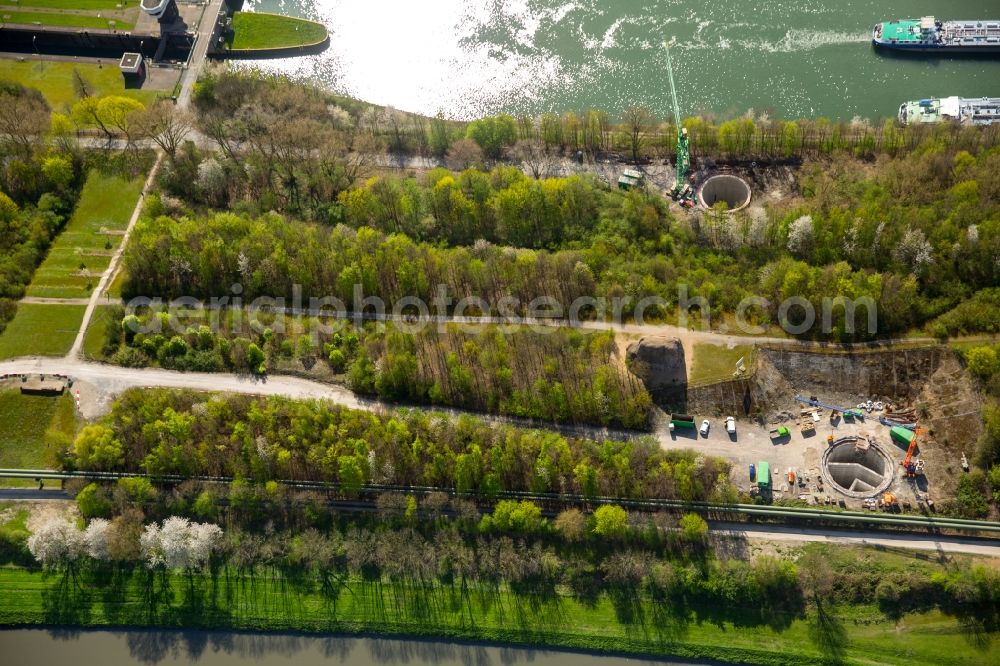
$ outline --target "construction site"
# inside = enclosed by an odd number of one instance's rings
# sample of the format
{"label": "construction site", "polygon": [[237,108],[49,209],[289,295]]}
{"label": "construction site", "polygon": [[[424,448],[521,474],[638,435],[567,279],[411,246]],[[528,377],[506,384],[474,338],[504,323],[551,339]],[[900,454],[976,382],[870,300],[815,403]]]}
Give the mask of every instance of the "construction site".
{"label": "construction site", "polygon": [[[698,386],[678,387],[675,374],[670,375],[673,391],[657,406],[657,436],[665,447],[692,448],[733,460],[731,480],[742,492],[769,502],[793,501],[816,505],[836,505],[853,509],[932,512],[954,497],[959,476],[969,471],[969,459],[980,433],[980,397],[952,351],[945,346],[931,345],[901,349],[860,349],[853,352],[808,350],[784,345],[758,347],[751,364],[731,379]],[[676,348],[645,340],[642,345],[678,353]],[[651,366],[654,375],[672,366],[667,360]]]}

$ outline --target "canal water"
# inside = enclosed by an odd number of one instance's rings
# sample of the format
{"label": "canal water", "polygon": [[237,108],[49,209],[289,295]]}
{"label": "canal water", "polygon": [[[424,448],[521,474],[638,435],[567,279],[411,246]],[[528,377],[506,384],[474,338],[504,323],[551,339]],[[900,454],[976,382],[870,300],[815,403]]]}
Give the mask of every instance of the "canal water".
{"label": "canal water", "polygon": [[666,666],[685,666],[677,662],[654,661],[536,649],[491,646],[436,641],[199,631],[139,630],[120,631],[57,629],[0,630],[1,663],[21,666],[52,666],[58,664],[121,666],[136,664],[175,666],[194,664],[206,666],[338,666],[514,666],[521,663],[536,666],[641,666],[647,664]]}
{"label": "canal water", "polygon": [[339,92],[406,110],[464,119],[497,112],[577,111],[592,106],[616,113],[631,105],[646,104],[663,116],[670,112],[662,40],[676,40],[672,54],[683,112],[731,117],[752,110],[775,117],[877,118],[894,115],[902,101],[930,96],[1000,96],[1000,58],[961,59],[887,56],[874,52],[870,44],[871,27],[880,20],[936,14],[941,19],[1000,18],[1000,3],[977,0],[823,0],[483,0],[247,0],[244,9],[301,16],[323,22],[331,31],[331,47],[320,55],[261,63],[264,68],[312,78]]}

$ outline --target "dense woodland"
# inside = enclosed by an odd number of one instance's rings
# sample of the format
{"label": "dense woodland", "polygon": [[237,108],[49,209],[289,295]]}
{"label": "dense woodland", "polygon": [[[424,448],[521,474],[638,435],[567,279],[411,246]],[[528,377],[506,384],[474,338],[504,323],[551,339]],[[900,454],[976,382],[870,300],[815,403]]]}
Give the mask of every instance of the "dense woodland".
{"label": "dense woodland", "polygon": [[[705,296],[717,314],[734,311],[743,298],[760,295],[766,302],[750,309],[751,318],[777,324],[780,303],[791,296],[804,296],[821,313],[823,297],[872,298],[878,307],[878,331],[846,331],[840,310],[835,310],[830,338],[846,340],[901,333],[923,324],[939,335],[997,331],[996,307],[978,308],[963,302],[995,303],[1000,268],[993,258],[1000,253],[1000,152],[953,153],[930,147],[902,158],[884,158],[866,167],[847,157],[803,167],[797,179],[802,194],[791,202],[746,216],[672,217],[659,197],[613,191],[593,180],[580,177],[535,181],[505,166],[488,173],[470,169],[456,176],[439,169],[412,180],[381,176],[341,193],[344,223],[335,226],[311,225],[269,215],[253,219],[229,213],[166,217],[164,205],[154,201],[126,256],[128,294],[219,296],[239,282],[246,300],[262,295],[291,297],[293,284],[302,285],[304,298],[335,296],[350,308],[355,284],[390,303],[413,295],[432,305],[438,284],[455,300],[468,296],[482,297],[493,309],[507,295],[519,300],[521,314],[533,298],[552,295],[566,311],[579,297],[619,298],[627,317],[643,297],[662,297],[669,305],[647,310],[646,317],[675,315],[680,286],[686,286],[688,297]],[[805,336],[821,337],[819,321]]]}
{"label": "dense woodland", "polygon": [[426,325],[416,332],[403,331],[396,323],[359,325],[346,320],[292,317],[264,311],[252,313],[230,309],[223,312],[181,311],[172,315],[146,308],[130,315],[119,306],[109,310],[102,358],[129,367],[156,365],[171,369],[207,372],[232,371],[262,375],[268,372],[304,372],[323,378],[336,374],[357,392],[389,400],[435,404],[554,422],[583,423],[645,429],[652,400],[640,382],[625,369],[612,333],[584,332],[563,328],[502,330],[494,326],[472,327]]}
{"label": "dense woodland", "polygon": [[490,495],[503,490],[577,493],[589,496],[642,497],[733,500],[736,492],[728,480],[729,462],[688,451],[663,451],[654,440],[598,441],[568,438],[553,432],[494,425],[469,417],[456,418],[414,410],[385,415],[356,411],[323,402],[240,396],[206,397],[197,393],[134,389],[122,395],[104,422],[84,427],[65,463],[85,469],[142,471],[152,474],[231,476],[249,480],[298,479],[335,481],[349,491],[367,484],[393,484],[450,488]]}

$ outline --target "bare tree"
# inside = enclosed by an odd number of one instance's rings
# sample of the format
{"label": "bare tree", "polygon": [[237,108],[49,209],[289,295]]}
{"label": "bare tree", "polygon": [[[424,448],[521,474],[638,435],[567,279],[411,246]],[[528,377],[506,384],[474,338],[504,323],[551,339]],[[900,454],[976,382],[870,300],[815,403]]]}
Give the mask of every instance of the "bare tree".
{"label": "bare tree", "polygon": [[512,147],[511,152],[515,159],[536,179],[546,178],[551,174],[556,161],[546,148],[540,141],[533,139],[521,139]]}
{"label": "bare tree", "polygon": [[628,139],[633,161],[638,164],[640,152],[646,141],[648,134],[656,123],[655,117],[647,107],[643,106],[626,108],[622,116],[622,120]]}
{"label": "bare tree", "polygon": [[151,105],[147,110],[137,113],[137,123],[140,132],[153,141],[164,151],[172,162],[175,158],[178,149],[193,127],[193,119],[187,111],[177,107],[170,100],[161,100]]}
{"label": "bare tree", "polygon": [[584,536],[586,532],[586,518],[580,510],[575,508],[571,508],[560,512],[556,518],[554,524],[555,528],[564,539],[570,542],[580,541]]}
{"label": "bare tree", "polygon": [[470,139],[465,138],[455,141],[447,152],[446,161],[450,169],[461,170],[475,166],[483,165],[483,152],[479,145]]}
{"label": "bare tree", "polygon": [[42,140],[50,125],[50,112],[44,101],[39,97],[29,94],[10,94],[5,92],[0,94],[0,142],[13,146],[14,150],[28,158]]}

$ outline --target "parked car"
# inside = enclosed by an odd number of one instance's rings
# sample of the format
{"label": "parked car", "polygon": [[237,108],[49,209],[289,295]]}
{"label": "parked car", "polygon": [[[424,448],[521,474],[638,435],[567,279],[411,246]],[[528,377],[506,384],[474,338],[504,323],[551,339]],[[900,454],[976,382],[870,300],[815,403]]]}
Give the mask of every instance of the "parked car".
{"label": "parked car", "polygon": [[725,421],[726,427],[726,432],[735,435],[736,433],[736,425],[735,418],[731,416],[727,416]]}
{"label": "parked car", "polygon": [[708,419],[702,421],[699,431],[702,436],[707,437],[709,432],[710,427],[710,423]]}

